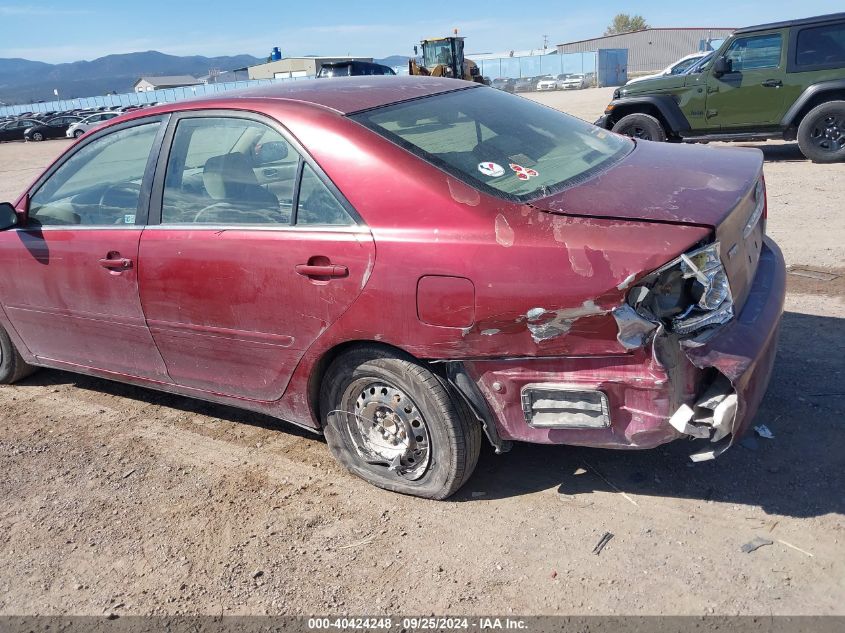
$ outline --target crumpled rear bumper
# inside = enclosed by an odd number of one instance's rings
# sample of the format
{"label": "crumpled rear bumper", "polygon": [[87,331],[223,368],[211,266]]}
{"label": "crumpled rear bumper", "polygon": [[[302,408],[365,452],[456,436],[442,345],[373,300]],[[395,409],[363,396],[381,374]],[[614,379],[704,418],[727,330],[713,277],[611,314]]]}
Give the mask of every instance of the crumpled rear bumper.
{"label": "crumpled rear bumper", "polygon": [[729,445],[737,441],[748,429],[764,396],[772,373],[776,352],[785,297],[786,275],[785,264],[781,251],[774,242],[766,238],[763,245],[757,270],[750,292],[740,314],[704,344],[698,345],[688,342],[682,346],[685,355],[693,365],[701,369],[714,368],[728,379],[737,395],[737,409],[731,430],[731,439]]}
{"label": "crumpled rear bumper", "polygon": [[[672,426],[669,421],[682,405],[693,407],[717,379],[729,381],[728,389],[736,393],[736,409],[728,423],[731,427],[713,437],[724,436],[725,440],[712,445],[714,456],[731,445],[747,430],[767,389],[774,362],[785,295],[785,264],[779,248],[770,239],[765,239],[752,287],[739,315],[704,341],[664,339],[660,347],[674,351],[673,355],[656,353],[652,343],[624,355],[595,357],[521,358],[463,361],[464,368],[487,402],[499,436],[505,440],[615,448],[650,448],[688,435]],[[521,395],[534,384],[559,385],[566,389],[600,391],[606,396],[610,423],[604,428],[539,428],[529,423]]]}

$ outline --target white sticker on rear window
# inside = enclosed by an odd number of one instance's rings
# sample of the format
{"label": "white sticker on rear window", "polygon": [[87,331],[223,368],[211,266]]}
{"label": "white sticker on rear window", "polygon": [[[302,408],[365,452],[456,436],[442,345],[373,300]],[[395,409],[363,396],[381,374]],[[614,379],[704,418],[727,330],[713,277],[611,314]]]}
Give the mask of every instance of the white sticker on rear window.
{"label": "white sticker on rear window", "polygon": [[135,217],[137,217],[133,214],[126,214],[124,217],[124,223],[127,224],[134,224],[135,222]]}
{"label": "white sticker on rear window", "polygon": [[500,165],[496,163],[492,162],[483,162],[478,164],[478,170],[483,174],[487,176],[494,177],[499,177],[505,174],[505,169]]}

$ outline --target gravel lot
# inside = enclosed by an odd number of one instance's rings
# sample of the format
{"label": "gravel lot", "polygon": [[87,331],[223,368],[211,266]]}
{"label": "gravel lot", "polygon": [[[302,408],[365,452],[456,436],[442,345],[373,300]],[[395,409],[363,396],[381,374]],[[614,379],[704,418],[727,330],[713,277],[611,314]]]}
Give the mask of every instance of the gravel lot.
{"label": "gravel lot", "polygon": [[[328,613],[483,614],[845,614],[845,455],[842,438],[845,403],[845,225],[842,196],[845,166],[808,164],[793,143],[763,143],[770,199],[769,232],[782,246],[789,264],[841,275],[828,283],[791,274],[780,350],[773,380],[757,421],[770,426],[775,439],[753,438],[713,462],[691,465],[685,442],[642,453],[521,445],[502,457],[484,449],[477,472],[459,495],[446,502],[432,502],[385,493],[343,473],[330,457],[322,440],[275,419],[58,371],[41,371],[16,386],[0,388],[0,614],[324,614]],[[0,199],[13,199],[69,142],[51,141],[38,144],[0,144]],[[601,113],[611,90],[597,89],[568,93],[545,93],[532,97],[591,121]],[[773,542],[748,555],[739,548],[759,535]],[[616,535],[598,556],[591,550],[607,531]]]}

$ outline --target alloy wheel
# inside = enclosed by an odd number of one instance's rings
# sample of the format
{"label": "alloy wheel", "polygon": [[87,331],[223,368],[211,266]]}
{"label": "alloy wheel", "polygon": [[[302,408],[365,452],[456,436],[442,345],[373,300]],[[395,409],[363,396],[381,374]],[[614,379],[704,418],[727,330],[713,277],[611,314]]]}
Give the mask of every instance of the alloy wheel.
{"label": "alloy wheel", "polygon": [[832,114],[820,118],[816,121],[810,134],[810,139],[816,146],[825,151],[834,152],[840,151],[845,145],[845,116],[838,114]]}

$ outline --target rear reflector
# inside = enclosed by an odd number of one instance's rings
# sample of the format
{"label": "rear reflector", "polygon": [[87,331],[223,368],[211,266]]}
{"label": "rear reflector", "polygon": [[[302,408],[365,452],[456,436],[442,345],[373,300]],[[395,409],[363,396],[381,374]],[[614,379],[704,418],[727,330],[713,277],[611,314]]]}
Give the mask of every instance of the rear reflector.
{"label": "rear reflector", "polygon": [[603,392],[592,390],[581,390],[563,385],[538,383],[525,385],[521,393],[522,409],[528,425],[537,428],[561,429],[566,428],[607,428],[610,424],[607,396]]}

